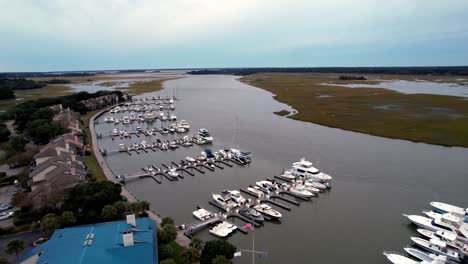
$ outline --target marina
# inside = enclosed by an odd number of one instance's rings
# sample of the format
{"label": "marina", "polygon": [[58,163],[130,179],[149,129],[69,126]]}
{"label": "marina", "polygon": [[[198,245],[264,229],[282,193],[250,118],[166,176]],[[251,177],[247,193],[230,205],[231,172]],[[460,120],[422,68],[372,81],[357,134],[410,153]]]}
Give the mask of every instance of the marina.
{"label": "marina", "polygon": [[[466,149],[445,147],[382,138],[330,128],[276,116],[272,112],[284,109],[293,110],[273,100],[270,93],[238,82],[234,76],[191,76],[186,78],[165,82],[166,90],[177,87],[183,97],[176,101],[176,117],[189,120],[191,132],[206,127],[214,137],[212,144],[183,148],[179,147],[176,151],[138,151],[142,154],[109,154],[104,158],[115,175],[128,175],[139,173],[149,164],[164,169],[161,164],[179,163],[187,157],[196,158],[205,149],[219,150],[230,147],[245,149],[253,153],[253,162],[246,166],[238,166],[230,161],[231,169],[219,162],[224,169],[217,168],[213,171],[200,167],[204,174],[194,171],[195,178],[183,172],[184,179],[170,182],[164,176],[162,185],[149,178],[128,181],[125,186],[141,199],[148,200],[154,210],[164,216],[168,215],[174,218],[177,224],[194,222],[190,214],[198,204],[210,211],[220,210],[207,203],[211,193],[225,189],[248,189],[258,181],[277,178],[292,161],[297,161],[304,156],[328,174],[335,176],[332,191],[319,192],[319,197],[307,202],[288,196],[283,197],[298,202],[300,206],[278,199],[271,199],[291,207],[291,212],[269,203],[272,207],[284,214],[280,221],[265,221],[264,226],[255,230],[255,240],[260,250],[269,252],[268,263],[285,263],[296,256],[287,252],[310,252],[310,246],[316,247],[313,256],[320,263],[345,263],[350,258],[363,259],[367,262],[383,264],[388,262],[381,252],[386,249],[397,250],[409,243],[409,232],[417,233],[401,216],[401,212],[415,211],[425,206],[436,195],[451,204],[460,205],[467,203],[463,181],[466,177],[465,159],[468,155]],[[183,137],[176,133],[153,136],[134,136],[130,139],[111,138],[109,134],[117,125],[103,122],[104,118],[112,114],[104,113],[96,125],[96,132],[102,134],[102,139],[98,139],[99,148],[118,149],[119,143],[129,144],[154,141],[158,138]],[[237,234],[235,230],[228,238],[231,243],[241,248],[249,248],[252,236]],[[341,240],[333,239],[329,234],[338,233],[348,237],[361,237],[352,245]],[[194,235],[203,239],[213,239],[213,234],[206,227]],[[159,119],[156,125],[143,122],[138,125],[146,131],[148,125],[160,128]],[[344,254],[329,254],[331,248],[340,247]],[[245,223],[236,217],[228,221],[240,226]],[[249,256],[236,259],[240,263],[250,263]],[[308,263],[310,257],[298,258],[298,263]],[[288,246],[274,241],[289,240]],[[308,229],[297,229],[306,222]],[[382,234],[377,237],[363,234]],[[193,132],[185,134],[192,137]],[[382,226],[388,227],[382,232]]]}

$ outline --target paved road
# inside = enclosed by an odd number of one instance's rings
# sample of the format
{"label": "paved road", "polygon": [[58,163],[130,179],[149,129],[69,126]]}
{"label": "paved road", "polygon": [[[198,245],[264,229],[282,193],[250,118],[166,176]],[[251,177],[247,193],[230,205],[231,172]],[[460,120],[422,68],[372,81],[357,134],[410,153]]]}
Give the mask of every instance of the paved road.
{"label": "paved road", "polygon": [[11,134],[11,136],[16,136],[17,134],[13,127],[14,120],[9,120],[5,122],[6,125]]}
{"label": "paved road", "polygon": [[[92,117],[89,124],[90,131],[92,142],[93,151],[96,158],[99,164],[102,169],[104,174],[108,180],[113,182],[118,183],[118,181],[99,150],[97,142],[97,138],[94,126],[95,124],[95,118],[107,110],[107,108],[99,112]],[[177,243],[185,247],[188,247],[190,243],[190,239],[184,235],[182,230],[179,230],[176,240]],[[139,199],[124,186],[122,186],[122,191],[121,195],[125,197],[130,201],[138,201]],[[147,211],[149,218],[154,219],[159,227],[162,221],[159,215],[156,214],[152,211]]]}
{"label": "paved road", "polygon": [[19,239],[17,240],[22,240],[24,243],[25,248],[20,254],[24,253],[33,248],[33,244],[32,243],[39,238],[43,236],[39,231],[27,231],[29,232],[25,232],[17,234],[1,237],[0,238],[0,257],[2,257],[6,259],[11,263],[16,263],[17,258],[16,255],[7,255],[5,252],[6,247],[8,243],[12,240]]}

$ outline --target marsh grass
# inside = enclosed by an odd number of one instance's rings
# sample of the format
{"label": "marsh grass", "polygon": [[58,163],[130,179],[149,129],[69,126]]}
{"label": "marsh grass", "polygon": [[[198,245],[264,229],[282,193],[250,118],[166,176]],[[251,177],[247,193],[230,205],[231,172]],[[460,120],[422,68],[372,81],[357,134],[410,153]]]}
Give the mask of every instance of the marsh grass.
{"label": "marsh grass", "polygon": [[[461,97],[423,94],[404,94],[381,88],[350,88],[335,86],[327,86],[319,84],[333,82],[342,84],[359,83],[367,83],[372,84],[379,83],[371,78],[367,81],[347,81],[338,80],[338,74],[312,74],[263,73],[247,76],[240,80],[273,93],[276,100],[288,104],[299,112],[288,117],[290,118],[373,135],[449,146],[459,146],[468,147],[468,101]],[[457,77],[421,76],[374,75],[375,79],[396,80],[426,80],[430,81],[443,80],[454,83]]]}

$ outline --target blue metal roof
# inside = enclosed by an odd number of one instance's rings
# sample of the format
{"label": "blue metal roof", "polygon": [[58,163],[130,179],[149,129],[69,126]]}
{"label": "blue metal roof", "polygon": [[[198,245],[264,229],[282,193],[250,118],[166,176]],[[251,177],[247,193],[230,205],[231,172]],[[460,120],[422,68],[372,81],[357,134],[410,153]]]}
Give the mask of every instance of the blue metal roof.
{"label": "blue metal roof", "polygon": [[[73,227],[56,230],[50,239],[46,242],[22,255],[18,262],[21,262],[39,252],[42,252],[38,259],[37,263],[68,263],[91,264],[112,263],[117,264],[122,263],[149,264],[158,263],[156,226],[155,222],[150,219],[145,217],[136,219],[136,227],[132,228],[126,221],[118,221],[82,226]],[[122,233],[133,230],[134,246],[123,247]],[[92,233],[94,236],[88,246],[83,244],[87,241],[87,236]]]}

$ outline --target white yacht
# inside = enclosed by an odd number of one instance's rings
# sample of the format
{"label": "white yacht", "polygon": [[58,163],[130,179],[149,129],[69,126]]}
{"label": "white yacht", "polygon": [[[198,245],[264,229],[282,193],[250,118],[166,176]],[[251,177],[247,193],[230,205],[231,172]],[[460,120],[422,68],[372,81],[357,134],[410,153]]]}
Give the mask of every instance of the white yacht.
{"label": "white yacht", "polygon": [[121,121],[117,118],[115,119],[114,120],[114,124],[119,124],[120,122]]}
{"label": "white yacht", "polygon": [[391,263],[398,264],[416,264],[420,263],[399,253],[393,253],[385,252],[383,253]]}
{"label": "white yacht", "polygon": [[128,116],[125,116],[123,119],[123,124],[130,124],[130,120]]}
{"label": "white yacht", "polygon": [[184,128],[188,130],[189,128],[190,130],[190,125],[188,124],[186,120],[182,120],[179,122],[179,126]]}
{"label": "white yacht", "polygon": [[266,194],[262,191],[261,191],[259,187],[255,186],[253,187],[248,187],[247,190],[251,192],[257,196],[259,198],[264,196]]}
{"label": "white yacht", "polygon": [[238,204],[232,200],[231,196],[228,194],[229,195],[216,194],[212,194],[212,197],[215,202],[226,211],[228,211],[238,206]]}
{"label": "white yacht", "polygon": [[256,182],[256,184],[262,191],[267,193],[272,192],[274,192],[278,190],[278,189],[274,184],[269,181],[263,180],[265,181],[262,181]]}
{"label": "white yacht", "polygon": [[105,120],[106,123],[113,123],[114,122],[114,118],[112,117],[106,117]]}
{"label": "white yacht", "polygon": [[318,189],[322,191],[327,189],[328,188],[325,184],[315,181],[308,180],[303,183],[307,186],[311,186]]}
{"label": "white yacht", "polygon": [[147,165],[146,167],[146,171],[150,173],[154,171],[154,169],[152,165]]}
{"label": "white yacht", "polygon": [[122,152],[126,152],[127,150],[127,146],[126,146],[123,144],[119,144],[119,151]]}
{"label": "white yacht", "polygon": [[460,257],[458,253],[450,249],[448,249],[446,243],[442,241],[437,239],[433,239],[427,240],[417,237],[411,237],[411,240],[420,247],[430,252],[437,254],[446,256],[448,259],[456,261],[460,261]]}
{"label": "white yacht", "polygon": [[227,190],[223,191],[223,194],[226,193],[230,194],[232,200],[234,200],[237,204],[241,205],[245,204],[247,200],[243,197],[239,191],[235,190]]}
{"label": "white yacht", "polygon": [[205,209],[201,208],[193,212],[194,217],[202,221],[209,219],[215,216],[215,214]]}
{"label": "white yacht", "polygon": [[275,210],[270,206],[266,204],[262,203],[257,205],[253,208],[260,212],[270,217],[275,218],[281,218],[282,216],[282,214],[276,210]]}
{"label": "white yacht", "polygon": [[303,186],[294,186],[290,188],[289,191],[294,194],[302,197],[309,198],[315,196],[315,194],[309,191]]}
{"label": "white yacht", "polygon": [[431,239],[437,239],[442,241],[446,243],[448,247],[452,248],[462,254],[466,256],[468,255],[468,245],[462,242],[457,240],[457,236],[456,233],[451,232],[447,231],[437,231],[435,232],[423,229],[417,229],[418,232],[425,237]]}
{"label": "white yacht", "polygon": [[310,178],[310,179],[314,179],[320,181],[328,182],[333,179],[332,178],[332,177],[322,172],[321,172],[316,168],[312,166],[314,164],[304,159],[306,158],[302,158],[299,162],[294,162],[292,165],[292,171],[293,175],[298,176]]}
{"label": "white yacht", "polygon": [[119,136],[119,131],[117,129],[113,129],[111,135],[114,136]]}
{"label": "white yacht", "polygon": [[433,202],[435,201],[429,203],[437,212],[444,214],[445,213],[451,213],[457,216],[465,218],[465,222],[466,221],[468,220],[468,208],[464,208],[445,203],[439,202]]}
{"label": "white yacht", "polygon": [[174,121],[178,120],[177,119],[177,115],[176,117],[173,113],[171,116],[170,114],[169,120]]}
{"label": "white yacht", "polygon": [[412,247],[407,247],[403,249],[406,252],[410,255],[422,261],[425,261],[430,262],[437,257],[437,255],[423,251],[420,250]]}

